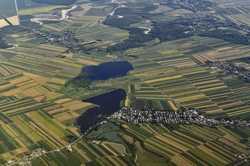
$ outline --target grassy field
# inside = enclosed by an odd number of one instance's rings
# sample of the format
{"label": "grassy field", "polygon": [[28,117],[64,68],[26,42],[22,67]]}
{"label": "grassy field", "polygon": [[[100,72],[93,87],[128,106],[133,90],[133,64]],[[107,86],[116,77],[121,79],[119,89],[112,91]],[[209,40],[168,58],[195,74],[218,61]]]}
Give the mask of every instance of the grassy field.
{"label": "grassy field", "polygon": [[50,5],[52,6],[35,7],[31,8],[25,8],[18,11],[18,14],[22,16],[23,15],[29,15],[31,16],[36,14],[47,13],[53,11],[55,9],[66,7],[67,6],[54,5]]}

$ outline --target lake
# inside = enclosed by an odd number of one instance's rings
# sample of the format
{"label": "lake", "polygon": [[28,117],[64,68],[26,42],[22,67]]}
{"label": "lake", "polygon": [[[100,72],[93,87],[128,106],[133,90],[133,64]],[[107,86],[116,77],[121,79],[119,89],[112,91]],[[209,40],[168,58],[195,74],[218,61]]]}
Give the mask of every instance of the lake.
{"label": "lake", "polygon": [[87,79],[94,81],[97,80],[105,80],[118,77],[125,76],[131,70],[133,70],[133,67],[129,62],[125,61],[115,61],[113,62],[109,62],[103,63],[99,65],[95,66],[93,65],[84,67],[82,71],[82,73],[86,74]]}
{"label": "lake", "polygon": [[74,85],[72,86],[78,87],[82,87],[84,88],[90,85],[92,81],[105,80],[124,76],[128,74],[130,72],[129,71],[133,70],[133,67],[129,62],[125,61],[114,61],[112,62],[107,62],[97,65],[90,65],[83,68],[80,74],[76,77],[67,82],[65,86]]}
{"label": "lake", "polygon": [[92,108],[83,113],[77,120],[77,125],[80,126],[81,132],[84,132],[103,118],[103,117],[108,116],[119,110],[121,107],[121,101],[125,99],[126,97],[126,92],[122,89],[119,89],[103,94],[84,100],[83,102],[87,102],[95,104],[99,106],[99,107]]}

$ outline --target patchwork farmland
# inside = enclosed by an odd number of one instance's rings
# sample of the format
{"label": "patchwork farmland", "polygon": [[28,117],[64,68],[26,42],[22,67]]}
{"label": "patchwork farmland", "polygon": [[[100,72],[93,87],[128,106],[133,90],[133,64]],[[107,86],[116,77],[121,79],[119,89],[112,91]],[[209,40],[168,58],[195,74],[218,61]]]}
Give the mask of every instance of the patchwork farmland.
{"label": "patchwork farmland", "polygon": [[[97,106],[92,103],[82,102],[82,100],[114,89],[121,88],[127,91],[126,100],[121,102],[121,106],[133,106],[141,108],[149,105],[156,109],[167,111],[179,111],[182,106],[198,108],[205,116],[212,116],[216,118],[227,118],[249,120],[250,110],[249,83],[216,67],[208,67],[206,61],[224,61],[249,67],[249,45],[238,44],[217,38],[196,35],[170,40],[161,40],[157,37],[146,40],[144,44],[130,48],[128,43],[147,38],[144,29],[149,27],[153,28],[155,22],[171,20],[176,17],[192,14],[190,9],[175,9],[171,6],[163,5],[144,0],[139,2],[133,1],[124,1],[129,14],[125,15],[124,9],[117,10],[120,15],[113,14],[114,19],[124,19],[125,28],[103,23],[108,18],[112,18],[112,13],[120,3],[79,1],[79,8],[71,13],[69,18],[61,21],[45,22],[39,25],[26,20],[30,17],[60,12],[66,6],[60,5],[37,6],[33,11],[28,8],[20,11],[26,25],[4,29],[0,31],[11,46],[0,51],[0,165],[14,165],[15,161],[20,161],[26,164],[46,166],[115,165],[186,165],[240,165],[247,164],[241,161],[249,156],[250,132],[249,128],[234,128],[218,126],[213,128],[196,125],[177,125],[163,126],[159,124],[145,124],[135,125],[117,120],[106,121],[100,126],[83,137],[76,123],[76,119],[87,110]],[[110,61],[116,61],[121,59],[127,61],[133,65],[134,70],[130,71],[126,76],[107,80],[94,81],[86,88],[65,87],[66,82],[79,75],[84,67],[91,65],[96,65]],[[228,3],[221,0],[217,4],[226,3],[220,8],[235,7],[239,14],[232,13],[220,18],[232,20],[236,24],[248,24],[247,18],[248,8]],[[126,49],[117,51],[108,50],[118,44],[124,44]],[[34,156],[30,161],[29,156]],[[44,154],[36,156],[40,152]]]}
{"label": "patchwork farmland", "polygon": [[[65,146],[80,136],[79,129],[74,124],[76,119],[86,110],[94,106],[90,103],[85,103],[79,100],[70,98],[61,93],[60,90],[66,80],[79,73],[84,65],[91,65],[100,63],[100,61],[87,58],[78,57],[74,58],[67,56],[63,58],[61,56],[64,48],[45,44],[33,45],[32,49],[21,42],[19,46],[15,48],[5,49],[0,50],[1,59],[0,66],[1,83],[0,84],[1,100],[0,98],[1,129],[0,133],[2,142],[0,152],[1,164],[19,159],[37,149],[43,149],[48,151],[60,148]],[[74,164],[89,162],[95,160],[99,163],[112,163],[122,165],[126,165],[124,159],[125,151],[118,151],[115,149],[126,148],[121,145],[105,141],[97,144],[94,144],[87,140],[83,140],[72,147],[76,153],[72,154],[67,150],[53,153],[49,156],[32,161],[35,165],[38,161],[42,165],[46,163],[61,165],[67,165],[73,161]],[[25,38],[25,41],[29,41],[26,34],[16,34],[14,38],[18,42]],[[63,160],[56,160],[60,158]]]}
{"label": "patchwork farmland", "polygon": [[[160,164],[166,163],[176,165],[194,165],[198,163],[205,165],[225,165],[228,163],[232,163],[238,159],[234,154],[238,154],[247,153],[244,145],[237,143],[237,136],[231,133],[231,131],[225,128],[219,128],[215,129],[203,127],[195,126],[181,126],[172,129],[161,126],[161,127],[153,125],[144,125],[139,127],[123,126],[123,129],[125,133],[123,137],[128,143],[132,136],[137,139],[133,143],[136,148],[136,152],[138,156],[138,163],[146,157],[153,157],[152,153],[153,154],[159,157],[158,158],[154,156],[156,163]],[[231,146],[237,144],[237,146],[233,147]]]}
{"label": "patchwork farmland", "polygon": [[[204,65],[200,66],[200,61],[197,59],[196,54],[203,54],[208,50],[204,50],[194,53],[190,53],[189,50],[194,50],[198,47],[201,47],[203,43],[199,45],[195,44],[198,39],[193,38],[193,44],[187,40],[181,40],[177,42],[179,46],[178,50],[172,50],[177,43],[165,43],[149,49],[151,50],[143,49],[131,50],[126,53],[128,57],[132,55],[138,57],[140,57],[144,60],[130,58],[136,69],[137,69],[130,74],[144,81],[136,86],[135,96],[139,99],[156,100],[174,100],[178,105],[197,108],[209,115],[226,115],[230,117],[243,117],[249,115],[249,101],[247,97],[247,89],[249,88],[249,84],[233,76],[227,75],[218,69],[208,67]],[[223,53],[220,54],[231,56],[223,48],[228,47],[229,43],[218,43],[218,49],[221,49]],[[206,39],[208,44],[210,39]],[[221,57],[218,53],[218,58]],[[242,56],[235,56],[240,58]],[[217,55],[214,52],[213,55]]]}

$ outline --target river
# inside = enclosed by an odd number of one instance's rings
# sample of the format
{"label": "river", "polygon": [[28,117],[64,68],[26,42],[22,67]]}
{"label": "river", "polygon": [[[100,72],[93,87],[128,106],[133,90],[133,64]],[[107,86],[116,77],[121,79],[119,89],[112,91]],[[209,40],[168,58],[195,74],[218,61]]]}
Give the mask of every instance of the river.
{"label": "river", "polygon": [[39,24],[42,25],[44,21],[62,21],[69,18],[69,13],[74,10],[77,9],[78,5],[73,5],[71,8],[67,9],[65,9],[61,10],[61,17],[56,18],[55,16],[55,18],[51,18],[41,17],[31,18],[31,22],[34,22]]}

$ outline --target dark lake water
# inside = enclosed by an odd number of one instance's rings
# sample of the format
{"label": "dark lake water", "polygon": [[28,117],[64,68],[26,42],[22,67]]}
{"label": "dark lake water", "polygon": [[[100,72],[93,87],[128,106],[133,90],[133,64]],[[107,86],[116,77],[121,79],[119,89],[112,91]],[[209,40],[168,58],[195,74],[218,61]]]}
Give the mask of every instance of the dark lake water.
{"label": "dark lake water", "polygon": [[130,70],[133,70],[133,67],[129,62],[125,61],[116,61],[114,62],[109,62],[103,63],[99,65],[95,66],[93,65],[84,67],[82,70],[82,72],[86,78],[93,81],[98,80],[105,80],[109,79],[123,76],[127,75]]}
{"label": "dark lake water", "polygon": [[117,90],[112,91],[101,95],[84,100],[82,101],[93,103],[99,106],[99,107],[92,108],[83,113],[77,120],[77,125],[80,126],[81,132],[85,132],[88,129],[95,124],[105,116],[111,115],[113,113],[119,110],[121,106],[120,105],[122,100],[124,100],[126,96],[126,92],[125,91],[121,89],[117,89]]}
{"label": "dark lake water", "polygon": [[92,82],[100,80],[106,80],[119,77],[126,76],[129,72],[129,71],[133,70],[133,66],[128,62],[126,61],[114,61],[110,62],[106,62],[98,65],[91,65],[83,67],[83,68],[80,74],[76,77],[67,82],[65,86],[72,85],[75,87],[81,87],[85,88],[89,86]]}

